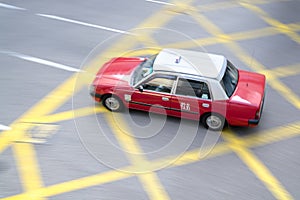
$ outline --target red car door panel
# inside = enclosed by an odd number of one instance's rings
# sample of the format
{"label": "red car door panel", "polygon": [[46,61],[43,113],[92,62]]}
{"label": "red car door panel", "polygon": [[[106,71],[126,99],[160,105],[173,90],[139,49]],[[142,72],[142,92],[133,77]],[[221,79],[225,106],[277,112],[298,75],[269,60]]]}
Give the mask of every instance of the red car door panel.
{"label": "red car door panel", "polygon": [[152,91],[143,91],[135,90],[135,91],[131,96],[131,100],[129,103],[129,107],[133,109],[135,109],[153,112],[163,114],[169,114],[171,96],[170,94]]}

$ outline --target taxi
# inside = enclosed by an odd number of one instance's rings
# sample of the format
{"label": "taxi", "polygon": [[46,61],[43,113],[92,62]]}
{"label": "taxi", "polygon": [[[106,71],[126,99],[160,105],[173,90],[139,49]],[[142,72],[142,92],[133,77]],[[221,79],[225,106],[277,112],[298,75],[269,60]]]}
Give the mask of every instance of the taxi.
{"label": "taxi", "polygon": [[90,87],[90,94],[96,101],[101,102],[109,111],[121,111],[126,108],[140,110],[200,121],[207,128],[214,130],[222,130],[225,124],[236,126],[255,126],[259,123],[263,109],[266,79],[264,75],[238,69],[228,60],[224,56],[214,54],[195,51],[176,49],[162,49],[159,53],[146,58],[134,57],[120,57],[111,59],[100,68],[93,82]]}

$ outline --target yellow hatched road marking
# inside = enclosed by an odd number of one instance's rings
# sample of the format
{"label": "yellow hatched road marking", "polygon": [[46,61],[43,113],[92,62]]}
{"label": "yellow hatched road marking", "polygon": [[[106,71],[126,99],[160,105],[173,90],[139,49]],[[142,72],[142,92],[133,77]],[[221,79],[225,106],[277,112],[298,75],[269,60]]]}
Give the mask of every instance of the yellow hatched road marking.
{"label": "yellow hatched road marking", "polygon": [[[38,196],[47,197],[57,195],[64,193],[89,187],[119,180],[133,176],[136,174],[130,173],[123,173],[130,171],[136,171],[140,170],[140,166],[129,166],[116,170],[110,171],[65,182],[57,184],[43,188],[13,196],[5,198],[5,200],[26,199],[30,196]],[[162,162],[170,161],[170,165],[165,167],[170,168],[176,166],[180,166],[208,159],[226,154],[232,152],[231,148],[229,147],[227,143],[223,142],[218,144],[211,149],[208,155],[207,153],[207,149],[196,149],[185,152],[182,156],[179,157],[176,155],[169,156],[148,162],[147,169],[155,169],[158,167],[160,167]],[[259,132],[254,135],[248,136],[241,138],[243,141],[243,145],[248,148],[253,148],[269,144],[291,138],[296,137],[300,135],[300,120],[299,122],[291,123],[281,127],[277,127]],[[204,154],[207,156],[202,156]]]}
{"label": "yellow hatched road marking", "polygon": [[[14,153],[14,155],[19,173],[24,190],[28,192],[36,190],[41,188],[44,187],[42,179],[40,175],[39,167],[36,158],[35,151],[33,145],[32,145],[28,143],[15,143],[12,148]],[[31,195],[26,199],[44,199],[39,196]]]}
{"label": "yellow hatched road marking", "polygon": [[255,147],[280,141],[298,136],[300,136],[300,122],[296,122],[294,123],[286,124],[286,125],[279,127],[277,127],[263,131],[259,132],[256,134],[248,136],[243,138],[244,142],[245,145],[250,148],[251,147]]}
{"label": "yellow hatched road marking", "polygon": [[[197,7],[200,12],[205,12],[217,10],[232,8],[239,7],[239,5],[238,1],[227,1],[225,2],[221,2],[213,3],[206,5],[202,5]],[[254,4],[265,4],[275,2],[280,2],[287,1],[289,0],[251,0],[253,1],[249,0],[248,1]],[[243,0],[243,2],[247,2],[247,0]]]}
{"label": "yellow hatched road marking", "polygon": [[[277,28],[273,27],[265,27],[267,28],[262,28],[254,30],[245,31],[234,33],[228,33],[227,36],[233,41],[240,41],[259,38],[262,37],[277,35],[281,33]],[[214,36],[210,37],[202,38],[172,43],[163,45],[164,47],[175,48],[192,48],[200,46],[207,46],[216,44],[220,44],[228,42],[228,40],[222,40],[222,38]],[[286,25],[291,28],[294,31],[300,31],[300,25],[298,24],[291,23]]]}
{"label": "yellow hatched road marking", "polygon": [[228,131],[222,134],[223,138],[227,141],[229,146],[247,166],[265,185],[277,199],[284,200],[289,200],[293,199],[292,197],[283,186],[260,160],[247,148],[244,146],[245,142],[240,139],[236,136],[230,131]]}
{"label": "yellow hatched road marking", "polygon": [[[19,194],[14,196],[3,198],[3,200],[19,200],[30,199],[31,196],[49,197],[81,189],[89,187],[103,184],[112,182],[118,180],[127,178],[132,176],[132,174],[128,173],[120,172],[122,171],[112,170],[114,171],[103,172],[103,173],[77,179],[61,183],[46,187],[38,189],[37,190]],[[128,170],[132,170],[129,167]]]}
{"label": "yellow hatched road marking", "polygon": [[[266,69],[258,72],[261,73],[262,73],[266,75],[268,79],[272,79],[274,77],[281,78],[285,77],[292,76],[296,75],[300,73],[300,64],[293,64],[295,65],[283,66],[272,69]],[[271,76],[268,75],[271,74]]]}
{"label": "yellow hatched road marking", "polygon": [[[6,148],[11,142],[20,137],[24,137],[23,130],[27,130],[31,126],[29,125],[21,126],[24,128],[19,128],[20,124],[16,123],[19,121],[23,121],[25,119],[34,119],[47,114],[58,108],[61,105],[69,98],[73,91],[69,89],[75,83],[67,83],[68,81],[72,82],[76,76],[73,76],[60,86],[56,90],[52,92],[38,104],[33,107],[30,111],[28,115],[24,115],[17,121],[11,126],[14,127],[19,126],[11,131],[5,132],[0,136],[0,152]],[[63,193],[69,190],[73,187],[79,189],[85,186],[82,182],[78,182],[77,183],[75,179],[72,185],[68,185],[68,182],[48,187],[48,188],[37,189],[38,183],[40,181],[36,181],[37,184],[34,187],[34,191],[40,191],[39,196],[52,196],[57,193]],[[86,182],[87,185],[97,182],[98,183],[104,183],[107,179],[107,182],[115,180],[118,180],[119,177],[129,177],[130,175],[122,173],[114,172],[107,174],[106,178],[100,178],[96,180],[91,180]],[[163,24],[168,21],[170,16],[172,15],[164,14],[159,17],[152,18],[158,21],[156,22]],[[195,154],[186,154],[190,156],[183,157],[186,159],[184,160],[178,160],[178,165],[191,161],[195,162]],[[61,117],[61,119],[66,119],[71,116],[69,112],[56,117]],[[145,27],[150,24],[155,24],[154,21],[149,20],[144,23]],[[30,194],[34,195],[36,194],[32,191],[24,194]],[[218,37],[218,42],[222,41],[222,34],[221,37]],[[28,155],[33,152],[29,149],[33,147],[32,146],[29,148]],[[223,147],[222,150],[228,152],[228,149]],[[86,82],[82,82],[82,86],[89,82],[85,81]],[[296,23],[294,27],[299,27]],[[226,39],[225,41],[223,36],[223,38],[224,42],[228,42]],[[18,129],[23,129],[20,131],[15,131]],[[36,180],[41,180],[41,178],[37,178]],[[43,195],[48,192],[49,195]],[[95,64],[93,69],[96,69]],[[52,117],[51,121],[55,120]],[[110,180],[109,176],[113,177]],[[100,66],[98,62],[97,67]],[[26,186],[29,190],[31,188]],[[120,43],[123,45],[126,43]],[[79,86],[76,90],[79,90]],[[221,150],[218,155],[221,154]],[[32,162],[36,162],[34,159]],[[108,55],[108,53],[103,55]],[[22,159],[21,157],[17,159]],[[154,181],[156,181],[154,177]]]}
{"label": "yellow hatched road marking", "polygon": [[100,106],[97,106],[93,107],[87,107],[71,110],[66,111],[49,115],[47,115],[37,118],[29,119],[25,119],[23,120],[27,123],[53,123],[62,121],[69,120],[81,117],[88,116],[94,114],[100,113],[102,112],[106,112],[106,108],[105,110],[104,107]]}
{"label": "yellow hatched road marking", "polygon": [[127,126],[121,118],[118,118],[118,126],[115,126],[116,122],[113,117],[113,113],[107,113],[105,116],[115,135],[120,144],[123,148],[124,152],[129,159],[132,165],[137,167],[137,175],[149,197],[154,200],[159,199],[170,199],[167,193],[164,189],[157,176],[156,173],[148,169],[148,161],[143,157],[143,152],[138,143],[132,136],[127,134],[129,130]]}
{"label": "yellow hatched road marking", "polygon": [[284,24],[277,20],[273,18],[266,12],[257,6],[254,5],[249,3],[240,3],[240,5],[254,12],[259,16],[267,23],[272,26],[276,28],[282,33],[286,35],[299,44],[300,44],[300,38],[299,34],[298,34],[291,29],[288,25]]}

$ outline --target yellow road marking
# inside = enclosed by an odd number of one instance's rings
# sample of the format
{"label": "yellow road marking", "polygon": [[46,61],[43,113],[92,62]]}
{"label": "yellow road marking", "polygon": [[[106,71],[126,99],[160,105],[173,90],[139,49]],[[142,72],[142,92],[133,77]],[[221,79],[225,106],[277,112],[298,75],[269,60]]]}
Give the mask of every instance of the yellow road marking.
{"label": "yellow road marking", "polygon": [[105,111],[104,107],[100,106],[91,107],[87,107],[71,110],[66,111],[49,115],[46,115],[38,118],[28,119],[24,119],[26,123],[53,123],[62,121],[69,120],[81,117],[88,116],[94,114],[100,113]]}
{"label": "yellow road marking", "polygon": [[[145,190],[148,194],[150,199],[156,200],[157,199],[170,199],[167,193],[164,189],[157,176],[156,173],[148,169],[147,165],[149,165],[147,160],[143,157],[143,152],[138,143],[133,137],[127,134],[129,130],[127,126],[121,118],[118,118],[118,123],[114,122],[113,113],[107,113],[105,116],[115,135],[120,144],[123,148],[132,165],[137,167],[137,175],[143,186]],[[116,123],[119,126],[115,126]],[[121,131],[120,126],[122,129]]]}
{"label": "yellow road marking", "polygon": [[[272,69],[266,69],[258,72],[261,73],[262,73],[266,75],[268,79],[270,79],[274,77],[281,78],[285,77],[292,76],[296,75],[300,73],[300,64],[294,64],[296,65],[283,66]],[[272,74],[270,77],[269,74]]]}
{"label": "yellow road marking", "polygon": [[[269,36],[276,35],[281,33],[277,28],[273,27],[265,27],[267,28],[262,28],[254,30],[244,31],[235,33],[231,33],[227,34],[232,41],[240,41],[252,39]],[[190,40],[173,43],[162,45],[162,46],[170,48],[192,48],[200,46],[206,46],[228,42],[228,40],[223,40],[219,38],[221,37],[212,36],[214,37],[209,37]],[[291,23],[286,25],[291,28],[294,31],[300,31],[300,25],[298,24]]]}
{"label": "yellow road marking", "polygon": [[244,142],[245,145],[250,148],[251,147],[255,147],[276,142],[294,137],[299,136],[300,134],[300,122],[296,122],[294,123],[286,124],[286,125],[279,127],[277,127],[263,131],[257,133],[253,135],[247,136],[243,138]]}
{"label": "yellow road marking", "polygon": [[[43,188],[13,196],[5,198],[5,200],[26,199],[32,195],[46,197],[57,195],[64,193],[89,187],[119,180],[133,176],[136,174],[128,173],[124,173],[124,171],[136,171],[140,170],[140,166],[128,166],[115,171],[115,170],[106,172],[69,181],[57,184]],[[157,167],[161,166],[161,162],[168,162],[171,164],[166,168],[172,168],[172,167],[185,165],[219,156],[232,152],[231,148],[229,147],[227,143],[223,142],[218,144],[206,155],[207,149],[196,149],[185,152],[182,156],[173,155],[162,158],[148,162],[147,169],[157,169]],[[300,135],[300,120],[299,122],[291,123],[281,127],[277,127],[259,132],[254,135],[247,136],[242,138],[244,146],[248,148],[253,148],[265,145],[284,140],[292,138]],[[202,156],[204,154],[207,156]]]}
{"label": "yellow road marking", "polygon": [[[24,191],[30,192],[38,189],[44,187],[42,179],[40,174],[39,167],[37,162],[34,148],[31,144],[27,143],[16,143],[13,145],[13,149],[14,155],[18,169]],[[32,195],[27,199],[45,199],[38,196]]]}
{"label": "yellow road marking", "polygon": [[48,94],[48,95],[26,112],[18,119],[12,123],[11,128],[13,128],[9,131],[2,132],[0,136],[0,153],[8,147],[14,141],[19,139],[23,137],[25,132],[26,132],[26,129],[32,127],[29,125],[20,125],[21,122],[26,121],[26,119],[38,118],[47,114],[56,109],[70,98],[73,93],[73,89],[72,85],[74,85],[75,78],[75,74],[66,81],[58,87]]}
{"label": "yellow road marking", "polygon": [[[197,7],[200,12],[206,12],[210,11],[226,9],[231,8],[239,7],[239,5],[237,1],[228,1],[224,2],[221,2],[213,3],[206,5],[202,5]],[[253,1],[248,0],[250,2],[254,4],[265,4],[275,2],[289,1],[287,0],[251,0]],[[245,0],[243,0],[244,2],[245,2]],[[246,0],[246,3],[248,1]]]}
{"label": "yellow road marking", "polygon": [[128,173],[121,172],[121,171],[114,170],[112,171],[105,172],[98,174],[94,175],[73,180],[61,183],[46,187],[38,189],[37,190],[28,192],[13,196],[5,198],[2,199],[5,200],[19,200],[30,199],[31,196],[48,197],[77,190],[85,188],[103,184],[111,182],[118,180],[127,178],[132,176],[132,174]]}
{"label": "yellow road marking", "polygon": [[247,166],[265,185],[277,199],[282,200],[289,200],[293,199],[292,197],[288,192],[268,169],[250,150],[245,147],[245,142],[240,139],[236,136],[230,131],[227,132],[222,134],[223,138],[227,141],[229,146]]}
{"label": "yellow road marking", "polygon": [[259,16],[267,23],[272,26],[276,28],[282,33],[286,35],[299,44],[300,44],[300,36],[287,25],[282,23],[279,21],[271,17],[270,16],[269,14],[257,6],[254,5],[249,3],[240,3],[240,5],[254,12]]}
{"label": "yellow road marking", "polygon": [[[58,102],[55,106],[54,104],[53,107],[57,107],[58,106],[62,104],[62,102],[65,102],[63,101],[67,99],[68,98],[63,98],[59,101],[61,101],[61,104],[59,103]],[[31,115],[29,115],[32,119],[34,115],[35,118],[37,116],[39,115],[37,115],[35,116],[35,114]],[[14,140],[9,140],[13,137],[6,137],[9,138],[8,142],[9,141],[13,141]],[[40,110],[36,109],[36,112],[37,110],[39,114],[41,114]],[[52,108],[53,110],[51,110],[51,108],[49,110],[50,113],[51,111],[55,110],[55,108]],[[2,148],[1,144],[0,142],[0,149],[1,147],[3,150],[4,148],[4,147]],[[52,96],[55,98],[60,97],[58,96]],[[34,113],[35,113],[33,109],[32,113]],[[64,94],[65,95],[63,91],[61,94]],[[48,112],[47,110],[49,109],[44,110],[47,112]],[[48,106],[43,106],[45,107],[49,106],[47,105]],[[47,104],[49,103],[48,101]],[[160,18],[159,20],[161,20]],[[65,115],[64,117],[66,117]],[[5,142],[4,144],[6,144]]]}

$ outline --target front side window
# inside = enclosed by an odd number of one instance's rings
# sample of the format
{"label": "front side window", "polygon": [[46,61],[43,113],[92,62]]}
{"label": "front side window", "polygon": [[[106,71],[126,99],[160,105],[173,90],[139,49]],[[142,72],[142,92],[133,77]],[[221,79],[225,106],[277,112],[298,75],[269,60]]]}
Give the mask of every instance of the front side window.
{"label": "front side window", "polygon": [[133,73],[131,81],[132,85],[134,85],[136,84],[144,78],[145,78],[150,75],[153,71],[153,64],[156,58],[157,54],[155,55],[154,55],[142,62]]}
{"label": "front side window", "polygon": [[226,70],[222,79],[221,82],[220,82],[226,93],[228,97],[231,97],[235,90],[238,82],[238,71],[233,64],[228,61],[227,60],[227,65]]}
{"label": "front side window", "polygon": [[205,82],[187,79],[180,78],[178,81],[176,90],[176,94],[181,95],[187,96],[196,97],[204,99],[211,99],[210,94],[208,86]]}
{"label": "front side window", "polygon": [[160,92],[169,93],[171,92],[174,82],[174,81],[176,77],[175,76],[171,76],[165,75],[167,76],[160,76],[154,77],[154,78],[147,81],[142,84],[144,90],[148,90]]}

